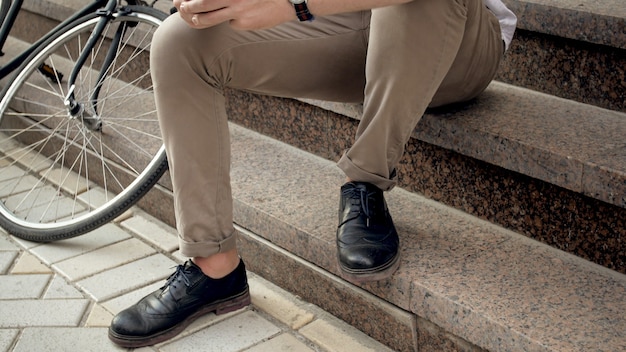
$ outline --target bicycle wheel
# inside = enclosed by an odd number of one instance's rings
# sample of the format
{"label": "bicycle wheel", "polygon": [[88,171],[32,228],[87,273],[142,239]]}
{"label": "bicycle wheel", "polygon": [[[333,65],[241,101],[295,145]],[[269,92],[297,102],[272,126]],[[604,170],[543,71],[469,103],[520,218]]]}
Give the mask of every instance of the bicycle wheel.
{"label": "bicycle wheel", "polygon": [[[27,240],[42,242],[53,241],[81,235],[111,221],[129,208],[158,181],[168,167],[157,118],[149,68],[149,48],[153,33],[166,17],[164,13],[145,6],[129,6],[120,9],[111,15],[107,26],[82,67],[75,82],[74,95],[82,108],[82,113],[72,117],[64,103],[68,93],[67,79],[100,17],[94,13],[79,19],[40,46],[20,67],[17,74],[5,89],[0,105],[0,226],[10,233]],[[108,56],[114,58],[106,71],[102,69],[107,53],[117,29],[122,24],[125,28],[119,47]],[[90,121],[95,119],[100,123],[96,128]]]}

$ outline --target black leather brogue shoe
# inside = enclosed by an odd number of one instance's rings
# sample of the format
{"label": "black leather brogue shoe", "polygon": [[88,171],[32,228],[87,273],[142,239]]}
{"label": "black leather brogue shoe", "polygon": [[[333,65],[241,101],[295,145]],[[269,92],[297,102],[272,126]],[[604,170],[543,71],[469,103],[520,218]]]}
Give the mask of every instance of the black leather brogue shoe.
{"label": "black leather brogue shoe", "polygon": [[142,299],[136,304],[122,311],[114,317],[109,328],[109,338],[117,345],[128,348],[134,348],[152,345],[169,339],[178,334],[193,321],[202,315],[213,312],[219,315],[242,308],[250,304],[250,299],[245,268],[243,260],[233,272],[221,279],[213,279],[203,274],[200,268],[191,261],[187,261],[184,265],[179,265],[176,270],[168,279],[165,285]]}
{"label": "black leather brogue shoe", "polygon": [[386,204],[382,190],[371,184],[362,182],[348,182],[341,187],[341,194],[339,210],[339,224],[337,232],[337,245],[339,266],[342,276],[349,281],[358,282],[381,280],[390,276],[398,267],[399,238]]}

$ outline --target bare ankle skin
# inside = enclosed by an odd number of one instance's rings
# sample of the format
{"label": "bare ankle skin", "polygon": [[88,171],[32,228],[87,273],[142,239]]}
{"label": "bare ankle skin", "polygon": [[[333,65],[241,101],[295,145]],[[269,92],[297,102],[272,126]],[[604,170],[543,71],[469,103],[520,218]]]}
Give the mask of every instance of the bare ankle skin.
{"label": "bare ankle skin", "polygon": [[192,261],[202,270],[204,274],[214,279],[219,279],[231,273],[238,265],[240,260],[237,249],[234,249],[227,252],[218,253],[208,257],[193,257]]}

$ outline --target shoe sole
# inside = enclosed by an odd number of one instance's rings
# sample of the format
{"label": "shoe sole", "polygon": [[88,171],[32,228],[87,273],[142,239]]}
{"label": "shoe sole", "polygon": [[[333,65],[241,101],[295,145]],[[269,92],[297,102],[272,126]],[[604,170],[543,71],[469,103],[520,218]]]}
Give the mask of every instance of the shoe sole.
{"label": "shoe sole", "polygon": [[382,266],[372,269],[357,270],[344,267],[339,263],[339,268],[341,277],[353,283],[360,283],[383,280],[389,278],[398,268],[400,264],[399,255],[398,253],[391,261]]}
{"label": "shoe sole", "polygon": [[181,332],[194,321],[200,317],[209,313],[213,313],[220,315],[241,309],[251,304],[251,300],[248,287],[246,290],[238,295],[204,306],[184,320],[168,329],[152,335],[139,337],[124,335],[116,333],[110,329],[108,335],[110,340],[121,347],[130,348],[136,348],[154,345],[172,338]]}

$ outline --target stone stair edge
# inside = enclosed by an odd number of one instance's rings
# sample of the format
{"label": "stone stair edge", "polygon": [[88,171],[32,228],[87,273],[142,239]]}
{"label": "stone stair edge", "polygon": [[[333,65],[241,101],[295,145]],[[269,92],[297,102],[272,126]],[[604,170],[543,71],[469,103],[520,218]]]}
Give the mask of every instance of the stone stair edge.
{"label": "stone stair edge", "polygon": [[[626,328],[624,306],[614,302],[626,302],[626,276],[530,239],[406,191],[397,190],[390,193],[388,201],[398,227],[404,234],[403,262],[399,271],[390,281],[363,285],[362,288],[391,303],[429,321],[463,339],[488,350],[583,351],[602,341],[608,342],[607,351],[626,348],[626,339],[612,329],[607,330],[602,320],[611,321],[617,329]],[[290,146],[233,125],[235,145],[233,155],[238,158],[237,148],[253,146],[233,167],[234,194],[237,199],[236,223],[291,253],[336,275],[333,259],[334,243],[331,233],[334,227],[336,195],[328,184],[341,179],[340,171],[330,172],[332,162],[297,151],[290,155]],[[318,194],[315,198],[307,198],[305,206],[295,198],[285,197],[285,189],[298,189],[300,194]],[[277,180],[275,176],[280,168],[290,169],[290,180]],[[260,186],[270,181],[277,183],[269,189]],[[304,209],[317,215],[308,216],[299,212]],[[259,164],[267,165],[267,171],[259,172]],[[545,330],[539,331],[535,324],[545,324]],[[569,341],[562,336],[581,336]],[[257,164],[245,166],[255,159]],[[249,152],[264,149],[260,154]]]}

